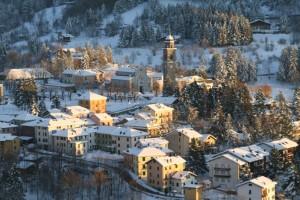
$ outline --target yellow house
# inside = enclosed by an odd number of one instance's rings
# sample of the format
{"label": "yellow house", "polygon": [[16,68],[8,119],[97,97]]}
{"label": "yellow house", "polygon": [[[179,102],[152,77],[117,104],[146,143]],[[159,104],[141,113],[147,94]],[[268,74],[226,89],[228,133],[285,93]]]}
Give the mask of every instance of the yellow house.
{"label": "yellow house", "polygon": [[79,105],[88,109],[92,112],[99,113],[105,113],[106,111],[106,99],[108,99],[104,96],[99,95],[95,93],[89,91],[81,96],[79,103]]}
{"label": "yellow house", "polygon": [[10,156],[18,153],[20,148],[20,141],[18,137],[14,136],[11,134],[7,134],[1,133],[0,136],[0,159],[1,157]]}
{"label": "yellow house", "polygon": [[203,187],[201,185],[189,184],[184,187],[184,200],[202,200],[202,195]]}
{"label": "yellow house", "polygon": [[157,189],[167,192],[171,190],[170,180],[172,176],[175,172],[183,171],[185,168],[185,162],[186,162],[182,157],[178,156],[168,156],[164,157],[154,158],[147,163],[147,180],[148,184]]}
{"label": "yellow house", "polygon": [[138,114],[138,117],[145,120],[151,120],[153,128],[156,125],[160,126],[160,133],[167,133],[170,129],[170,125],[172,124],[173,120],[173,111],[174,109],[163,104],[155,103],[157,104],[150,104],[146,106],[143,110],[143,112]]}
{"label": "yellow house", "polygon": [[141,148],[133,147],[124,152],[123,153],[124,157],[124,161],[127,167],[133,171],[140,178],[146,180],[147,178],[147,164],[151,159],[160,157],[165,156],[166,156],[166,153],[157,148],[153,147],[149,147]]}
{"label": "yellow house", "polygon": [[105,113],[92,113],[91,115],[91,119],[97,124],[95,125],[108,126],[112,126],[113,124],[113,119],[109,114]]}
{"label": "yellow house", "polygon": [[199,140],[202,145],[211,146],[215,145],[216,141],[215,137],[209,134],[201,134],[193,129],[191,128],[179,128],[166,135],[165,137],[169,142],[169,148],[173,150],[173,151],[182,156],[187,156],[189,151],[190,145],[193,139]]}

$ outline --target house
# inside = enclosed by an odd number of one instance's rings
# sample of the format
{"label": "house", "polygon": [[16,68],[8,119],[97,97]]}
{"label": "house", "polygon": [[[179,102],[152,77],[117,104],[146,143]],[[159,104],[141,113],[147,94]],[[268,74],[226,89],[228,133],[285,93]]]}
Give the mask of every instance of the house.
{"label": "house", "polygon": [[215,156],[208,160],[209,174],[209,175],[212,179],[212,183],[213,187],[220,187],[227,190],[234,190],[236,185],[246,178],[251,175],[249,165],[244,161],[230,154],[226,153],[224,154]]}
{"label": "house", "polygon": [[104,96],[99,95],[95,93],[89,91],[81,95],[79,102],[79,105],[88,109],[92,112],[97,113],[105,113],[106,111],[106,99],[108,99]]}
{"label": "house", "polygon": [[88,121],[79,119],[77,118],[65,118],[60,119],[42,119],[29,122],[22,124],[22,126],[31,127],[35,128],[34,129],[35,138],[37,145],[44,149],[49,150],[50,150],[51,144],[50,132],[54,130],[59,130],[77,128],[85,126],[86,126],[90,123]]}
{"label": "house", "polygon": [[112,126],[113,124],[113,119],[109,114],[105,113],[92,113],[90,118],[97,124],[95,125],[106,126]]}
{"label": "house", "polygon": [[0,122],[0,134],[3,133],[10,133],[14,135],[16,135],[18,126],[14,124],[10,123]]}
{"label": "house", "polygon": [[178,194],[184,194],[184,187],[187,185],[198,185],[197,180],[197,175],[189,171],[178,171],[173,174],[171,178],[171,191]]}
{"label": "house", "polygon": [[66,33],[58,32],[58,40],[65,43],[71,42],[71,41],[74,36],[70,34]]}
{"label": "house", "polygon": [[160,126],[160,134],[162,134],[166,133],[170,130],[170,126],[173,121],[173,111],[174,109],[163,104],[148,104],[139,115],[140,118],[143,119],[147,120],[148,119],[150,120],[155,124]]}
{"label": "house", "polygon": [[259,32],[270,31],[271,29],[271,25],[270,23],[260,19],[256,19],[258,20],[251,21],[250,24],[253,32]]}
{"label": "house", "polygon": [[168,148],[169,141],[161,137],[158,137],[154,138],[150,138],[140,139],[138,142],[137,146],[140,148],[145,147],[149,147],[164,148]]}
{"label": "house", "polygon": [[214,83],[212,79],[206,79],[200,76],[188,76],[184,77],[176,78],[177,88],[180,90],[178,91],[183,91],[184,88],[189,85],[195,82],[195,84],[196,82],[199,86],[204,87],[208,90],[212,89],[214,85]]}
{"label": "house", "polygon": [[95,141],[97,148],[106,151],[120,154],[123,152],[128,150],[129,148],[136,147],[139,140],[139,139],[143,139],[148,137],[148,133],[141,131],[125,127],[105,126],[97,126],[96,128],[95,137]]}
{"label": "house", "polygon": [[103,73],[100,71],[95,71],[87,69],[67,69],[63,71],[62,76],[62,82],[65,83],[70,84],[74,84],[76,88],[85,88],[89,89],[97,87],[99,83],[101,83],[103,80]]}
{"label": "house", "polygon": [[282,158],[286,159],[287,161],[291,161],[293,160],[295,151],[298,146],[297,142],[295,142],[287,138],[281,138],[283,139],[276,140],[269,142],[264,142],[257,145],[263,149],[263,150],[268,152],[271,153],[272,149],[274,149],[278,150],[281,154]]}
{"label": "house", "polygon": [[111,81],[111,90],[114,92],[124,92],[128,93],[130,92],[137,91],[137,86],[136,69],[132,67],[124,66],[125,67],[121,67],[116,70],[115,75],[112,76]]}
{"label": "house", "polygon": [[124,124],[126,125],[124,126],[139,130],[147,132],[151,137],[155,137],[160,135],[161,130],[161,126],[160,125],[155,123],[151,120],[139,119],[133,119],[135,120],[130,120]]}
{"label": "house", "polygon": [[238,199],[253,200],[275,200],[275,188],[276,182],[274,182],[270,179],[266,177],[262,176],[255,178],[237,185],[237,195]]}
{"label": "house", "polygon": [[147,164],[151,159],[161,157],[166,155],[167,154],[157,148],[153,147],[145,147],[141,148],[133,147],[123,152],[125,165],[131,170],[141,179],[147,180]]}
{"label": "house", "polygon": [[20,147],[20,141],[18,137],[8,133],[1,133],[0,136],[0,158],[2,158],[8,156],[18,155],[18,154]]}
{"label": "house", "polygon": [[203,187],[201,185],[189,184],[187,185],[185,185],[184,190],[184,199],[187,200],[202,200]]}
{"label": "house", "polygon": [[137,68],[136,72],[137,86],[139,92],[143,93],[147,93],[151,92],[155,93],[156,96],[162,93],[163,85],[163,73],[154,71],[154,69],[150,67],[142,67],[144,66]]}
{"label": "house", "polygon": [[293,132],[293,137],[294,137],[296,141],[300,140],[300,121],[294,121],[293,124],[293,129],[292,134]]}
{"label": "house", "polygon": [[51,149],[52,151],[66,154],[76,156],[81,156],[85,154],[89,150],[93,149],[92,137],[91,136],[93,132],[94,134],[94,129],[85,127],[85,128],[68,129],[58,130],[54,130],[49,133],[50,137]]}
{"label": "house", "polygon": [[179,128],[166,135],[166,138],[169,142],[169,148],[184,157],[187,156],[190,148],[190,145],[193,139],[200,141],[200,143],[206,146],[211,146],[215,145],[216,141],[215,137],[209,134],[201,134],[191,128]]}
{"label": "house", "polygon": [[84,107],[80,106],[67,106],[66,108],[66,112],[70,115],[75,118],[88,118],[90,113],[90,110]]}
{"label": "house", "polygon": [[177,172],[183,171],[185,168],[185,164],[186,162],[182,157],[178,156],[167,156],[165,157],[161,157],[155,158],[151,160],[147,163],[147,183],[151,186],[159,190],[166,192],[171,191],[172,189],[170,182],[171,179],[173,174]]}

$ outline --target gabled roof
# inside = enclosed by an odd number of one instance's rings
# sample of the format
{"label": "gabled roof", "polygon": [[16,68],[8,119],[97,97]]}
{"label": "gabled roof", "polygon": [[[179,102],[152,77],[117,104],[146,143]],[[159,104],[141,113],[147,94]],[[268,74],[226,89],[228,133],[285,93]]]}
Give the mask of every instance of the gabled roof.
{"label": "gabled roof", "polygon": [[146,106],[152,110],[157,111],[168,109],[166,110],[173,111],[174,109],[165,105],[160,103],[155,103],[157,104],[150,104]]}
{"label": "gabled roof", "polygon": [[83,93],[80,97],[81,100],[106,100],[107,98],[107,97],[100,95],[90,91]]}
{"label": "gabled roof", "polygon": [[35,115],[33,115],[29,113],[24,113],[17,115],[14,119],[14,120],[23,121],[31,121],[41,119],[41,118]]}
{"label": "gabled roof", "polygon": [[165,139],[160,137],[155,137],[157,138],[149,138],[141,139],[139,140],[139,144],[144,147],[147,146],[164,146],[169,144],[169,141]]}
{"label": "gabled roof", "polygon": [[278,150],[282,150],[292,148],[294,148],[298,146],[297,142],[295,142],[287,138],[282,138],[282,139],[269,142],[265,142],[261,143],[264,144],[272,148],[274,148]]}
{"label": "gabled roof", "polygon": [[180,128],[176,129],[176,131],[186,136],[191,139],[193,138],[197,138],[200,139],[201,135],[201,134],[196,131],[192,128]]}
{"label": "gabled roof", "polygon": [[237,185],[237,187],[239,187],[243,185],[251,183],[257,185],[259,187],[264,188],[269,187],[269,186],[274,184],[274,185],[277,183],[268,178],[264,176],[261,176],[250,180]]}
{"label": "gabled roof", "polygon": [[162,157],[154,158],[154,161],[158,163],[163,166],[166,166],[178,164],[182,164],[186,162],[182,157],[178,156],[165,156],[167,157]]}
{"label": "gabled roof", "polygon": [[140,148],[135,147],[131,148],[124,152],[124,153],[132,155],[139,157],[142,156],[140,157],[144,157],[161,156],[166,156],[166,153],[157,148],[153,147],[148,147]]}
{"label": "gabled roof", "polygon": [[1,122],[0,123],[0,128],[14,128],[19,127],[17,125],[9,123]]}
{"label": "gabled roof", "polygon": [[9,133],[10,134],[6,134],[2,133],[0,135],[0,140],[1,142],[6,141],[14,140],[18,137],[16,136],[15,136]]}
{"label": "gabled roof", "polygon": [[197,175],[189,171],[178,171],[180,172],[175,172],[172,176],[173,179],[183,179],[188,178],[186,177],[190,175],[196,177],[197,177]]}
{"label": "gabled roof", "polygon": [[213,157],[209,160],[207,161],[210,162],[217,159],[221,157],[223,157],[230,160],[231,161],[235,163],[236,163],[241,166],[247,163],[242,160],[230,154],[225,153],[225,154],[218,155],[214,157]]}
{"label": "gabled roof", "polygon": [[97,134],[104,134],[116,136],[136,137],[143,136],[147,136],[148,134],[147,132],[141,131],[134,129],[133,129],[126,127],[107,126],[106,126],[97,126],[95,129]]}

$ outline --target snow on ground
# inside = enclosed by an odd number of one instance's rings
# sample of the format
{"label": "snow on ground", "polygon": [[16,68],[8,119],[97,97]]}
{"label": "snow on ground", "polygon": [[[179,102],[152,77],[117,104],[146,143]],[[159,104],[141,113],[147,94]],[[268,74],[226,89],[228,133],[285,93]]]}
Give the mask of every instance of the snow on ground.
{"label": "snow on ground", "polygon": [[98,151],[94,151],[87,153],[84,157],[84,159],[90,161],[109,160],[123,160],[123,156],[118,154],[113,154],[106,152],[102,152],[104,151],[96,150]]}

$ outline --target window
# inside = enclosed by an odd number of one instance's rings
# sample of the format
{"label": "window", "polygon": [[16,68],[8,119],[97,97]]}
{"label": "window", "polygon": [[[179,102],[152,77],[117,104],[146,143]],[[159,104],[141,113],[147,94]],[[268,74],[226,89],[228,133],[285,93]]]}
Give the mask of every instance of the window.
{"label": "window", "polygon": [[249,194],[253,193],[251,192],[253,191],[249,190]]}
{"label": "window", "polygon": [[145,161],[145,157],[142,157],[142,160]]}

